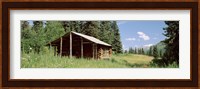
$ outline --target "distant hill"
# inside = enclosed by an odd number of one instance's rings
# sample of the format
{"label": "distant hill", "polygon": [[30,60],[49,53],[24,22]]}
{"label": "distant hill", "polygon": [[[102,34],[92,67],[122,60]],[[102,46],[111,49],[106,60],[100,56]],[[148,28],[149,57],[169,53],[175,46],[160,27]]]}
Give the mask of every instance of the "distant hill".
{"label": "distant hill", "polygon": [[[154,46],[156,45],[158,50],[162,50],[160,49],[164,50],[165,48],[165,44],[162,42],[160,42],[154,45],[151,45]],[[151,46],[147,46],[149,47],[144,47],[143,46],[144,50],[149,50],[149,49]]]}
{"label": "distant hill", "polygon": [[165,46],[167,46],[162,42],[160,42],[156,44],[158,50],[165,50]]}
{"label": "distant hill", "polygon": [[[136,48],[138,50],[139,49],[143,48],[143,49],[146,55],[149,51],[150,49],[151,46],[153,49],[153,46],[157,46],[157,50],[160,56],[162,53],[162,56],[165,51],[165,47],[166,47],[165,43],[161,42],[160,42],[154,45],[149,46],[141,47]],[[130,52],[130,47],[128,51],[127,49],[126,52]],[[135,48],[133,48],[132,49],[134,52]],[[160,55],[160,53],[161,53],[161,54]]]}
{"label": "distant hill", "polygon": [[145,53],[147,53],[148,52],[150,47],[155,46],[157,46],[158,53],[160,54],[161,51],[162,54],[162,56],[165,51],[165,47],[166,45],[162,42],[160,42],[156,44],[151,46],[147,47],[144,48]]}

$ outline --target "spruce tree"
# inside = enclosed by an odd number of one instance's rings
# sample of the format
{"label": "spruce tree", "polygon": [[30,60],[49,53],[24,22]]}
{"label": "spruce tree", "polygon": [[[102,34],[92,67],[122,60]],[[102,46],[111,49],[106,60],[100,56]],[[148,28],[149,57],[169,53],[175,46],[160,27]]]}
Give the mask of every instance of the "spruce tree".
{"label": "spruce tree", "polygon": [[153,46],[153,55],[154,59],[158,59],[159,55],[158,53],[157,46]]}
{"label": "spruce tree", "polygon": [[62,25],[64,29],[65,33],[67,33],[71,31],[71,22],[69,21],[61,21]]}
{"label": "spruce tree", "polygon": [[177,62],[175,63],[179,64],[179,21],[165,21],[165,25],[166,23],[167,27],[163,28],[164,32],[163,36],[164,34],[167,38],[162,42],[164,42],[166,46],[165,48],[165,52],[162,58],[165,62],[166,64],[170,64],[174,62]]}
{"label": "spruce tree", "polygon": [[153,49],[152,46],[150,46],[149,51],[148,55],[149,53],[149,56],[152,56]]}
{"label": "spruce tree", "polygon": [[141,50],[143,55],[145,54],[144,51],[143,47]]}
{"label": "spruce tree", "polygon": [[112,44],[113,50],[117,53],[122,53],[122,43],[121,42],[119,29],[116,21],[113,21],[112,26],[113,31],[112,32],[114,37],[113,38]]}
{"label": "spruce tree", "polygon": [[159,57],[161,58],[163,54],[161,49],[159,52]]}
{"label": "spruce tree", "polygon": [[70,30],[73,31],[80,33],[81,31],[80,26],[81,28],[80,23],[79,21],[71,21],[70,26]]}
{"label": "spruce tree", "polygon": [[126,55],[128,53],[126,49],[124,52]]}
{"label": "spruce tree", "polygon": [[99,33],[100,29],[99,31],[100,26],[100,22],[98,21],[87,21],[83,24],[82,31],[81,32],[86,35],[92,36],[99,39]]}
{"label": "spruce tree", "polygon": [[43,21],[33,21],[33,25],[32,30],[33,30],[37,33],[41,30],[43,29]]}
{"label": "spruce tree", "polygon": [[135,46],[135,52],[133,53],[137,54],[137,50]]}
{"label": "spruce tree", "polygon": [[136,49],[138,50],[138,54],[140,54],[140,48]]}
{"label": "spruce tree", "polygon": [[[99,35],[100,39],[101,40],[107,43],[112,45],[112,40],[111,39],[113,38],[110,38],[110,34],[112,29],[111,26],[111,22],[109,21],[101,21],[100,27],[100,31]],[[114,47],[112,48],[114,49]],[[113,50],[113,51],[114,51],[115,50]]]}
{"label": "spruce tree", "polygon": [[134,52],[133,48],[131,46],[129,49],[129,53],[133,54]]}
{"label": "spruce tree", "polygon": [[27,21],[21,21],[21,29],[24,30],[29,28],[29,22]]}

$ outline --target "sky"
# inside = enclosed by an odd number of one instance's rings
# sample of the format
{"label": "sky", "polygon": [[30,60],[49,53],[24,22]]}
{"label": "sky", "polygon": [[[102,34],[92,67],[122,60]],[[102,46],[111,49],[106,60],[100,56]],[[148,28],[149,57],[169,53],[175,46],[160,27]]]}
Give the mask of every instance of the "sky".
{"label": "sky", "polygon": [[[121,40],[122,42],[123,50],[127,50],[131,47],[135,48],[141,47],[146,48],[150,46],[154,45],[165,39],[165,36],[163,35],[164,31],[163,28],[166,27],[164,21],[155,21],[157,20],[151,21],[139,20],[135,20],[125,21],[121,20],[116,22],[119,28]],[[33,25],[33,21],[30,20],[28,21],[30,25]]]}
{"label": "sky", "polygon": [[164,32],[163,28],[166,27],[164,21],[117,21],[117,22],[119,29],[122,43],[123,49],[123,50],[127,50],[131,47],[137,47],[135,48],[141,47],[145,48],[158,43],[166,38],[163,34]]}

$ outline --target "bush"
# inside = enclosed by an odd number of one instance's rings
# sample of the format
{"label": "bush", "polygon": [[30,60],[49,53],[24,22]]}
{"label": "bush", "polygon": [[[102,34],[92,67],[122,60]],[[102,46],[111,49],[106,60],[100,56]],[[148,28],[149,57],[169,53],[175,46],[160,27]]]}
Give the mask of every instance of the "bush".
{"label": "bush", "polygon": [[174,62],[170,64],[166,64],[165,60],[161,59],[153,59],[152,62],[149,63],[150,68],[151,67],[155,67],[168,68],[178,68],[179,67],[178,63]]}

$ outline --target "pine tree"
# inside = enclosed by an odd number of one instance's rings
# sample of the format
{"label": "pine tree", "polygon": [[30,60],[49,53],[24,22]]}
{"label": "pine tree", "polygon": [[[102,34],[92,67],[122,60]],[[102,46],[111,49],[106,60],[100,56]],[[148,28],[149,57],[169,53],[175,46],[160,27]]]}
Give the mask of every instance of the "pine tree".
{"label": "pine tree", "polygon": [[154,59],[158,59],[158,55],[159,57],[158,53],[157,46],[154,46],[153,49],[153,55]]}
{"label": "pine tree", "polygon": [[71,21],[70,24],[70,30],[73,31],[80,33],[81,31],[80,27],[81,29],[80,22],[78,21]]}
{"label": "pine tree", "polygon": [[67,33],[71,31],[76,31],[74,32],[82,33],[82,31],[83,27],[82,29],[83,23],[82,25],[81,21],[63,21],[61,22],[64,29],[65,29],[65,33]]}
{"label": "pine tree", "polygon": [[112,26],[113,31],[112,31],[114,38],[113,36],[112,44],[113,50],[117,53],[122,53],[122,43],[121,42],[119,29],[117,25],[117,22],[115,21],[113,21]]}
{"label": "pine tree", "polygon": [[135,46],[135,52],[133,53],[137,54],[137,50]]}
{"label": "pine tree", "polygon": [[141,48],[139,48],[140,54],[142,54]]}
{"label": "pine tree", "polygon": [[99,39],[99,33],[100,29],[99,31],[100,26],[100,22],[98,21],[87,21],[83,24],[82,31],[81,32],[86,35],[92,36]]}
{"label": "pine tree", "polygon": [[160,50],[159,53],[160,59],[163,55],[162,50]]}
{"label": "pine tree", "polygon": [[21,35],[22,39],[27,39],[31,37],[31,28],[28,21],[21,21],[21,30],[22,34]]}
{"label": "pine tree", "polygon": [[179,64],[179,21],[165,21],[165,25],[166,23],[167,27],[163,28],[164,32],[163,36],[164,35],[168,38],[163,41],[166,45],[165,52],[162,58],[166,63],[166,64],[170,64],[174,62],[177,62],[175,63]]}
{"label": "pine tree", "polygon": [[141,50],[143,55],[145,54],[144,51],[143,47]]}
{"label": "pine tree", "polygon": [[152,56],[152,52],[153,52],[152,46],[150,46],[148,55],[151,56]]}
{"label": "pine tree", "polygon": [[21,29],[24,30],[29,28],[29,22],[27,21],[21,21]]}
{"label": "pine tree", "polygon": [[140,54],[140,48],[136,49],[138,50],[138,54]]}
{"label": "pine tree", "polygon": [[131,46],[128,51],[130,54],[131,52]]}
{"label": "pine tree", "polygon": [[133,54],[134,52],[133,48],[131,46],[129,49],[129,53]]}
{"label": "pine tree", "polygon": [[[87,22],[85,21],[80,21],[79,23],[80,27],[79,25],[80,29],[80,33],[81,33],[85,32],[83,31],[84,27],[84,24]],[[100,34],[100,33],[99,32],[99,34]]]}
{"label": "pine tree", "polygon": [[123,52],[126,54],[129,52],[126,50]]}
{"label": "pine tree", "polygon": [[43,29],[43,21],[33,21],[33,25],[32,30],[33,30],[37,33],[41,30]]}
{"label": "pine tree", "polygon": [[[101,40],[109,44],[112,44],[111,37],[110,39],[110,34],[112,29],[111,26],[111,22],[109,21],[101,21],[100,28],[101,26],[100,31],[100,35],[99,33],[100,39]],[[114,49],[114,47],[112,48]],[[115,50],[113,50],[113,51],[114,51]]]}
{"label": "pine tree", "polygon": [[61,22],[64,29],[65,33],[67,33],[71,31],[71,22],[69,21],[63,21]]}

